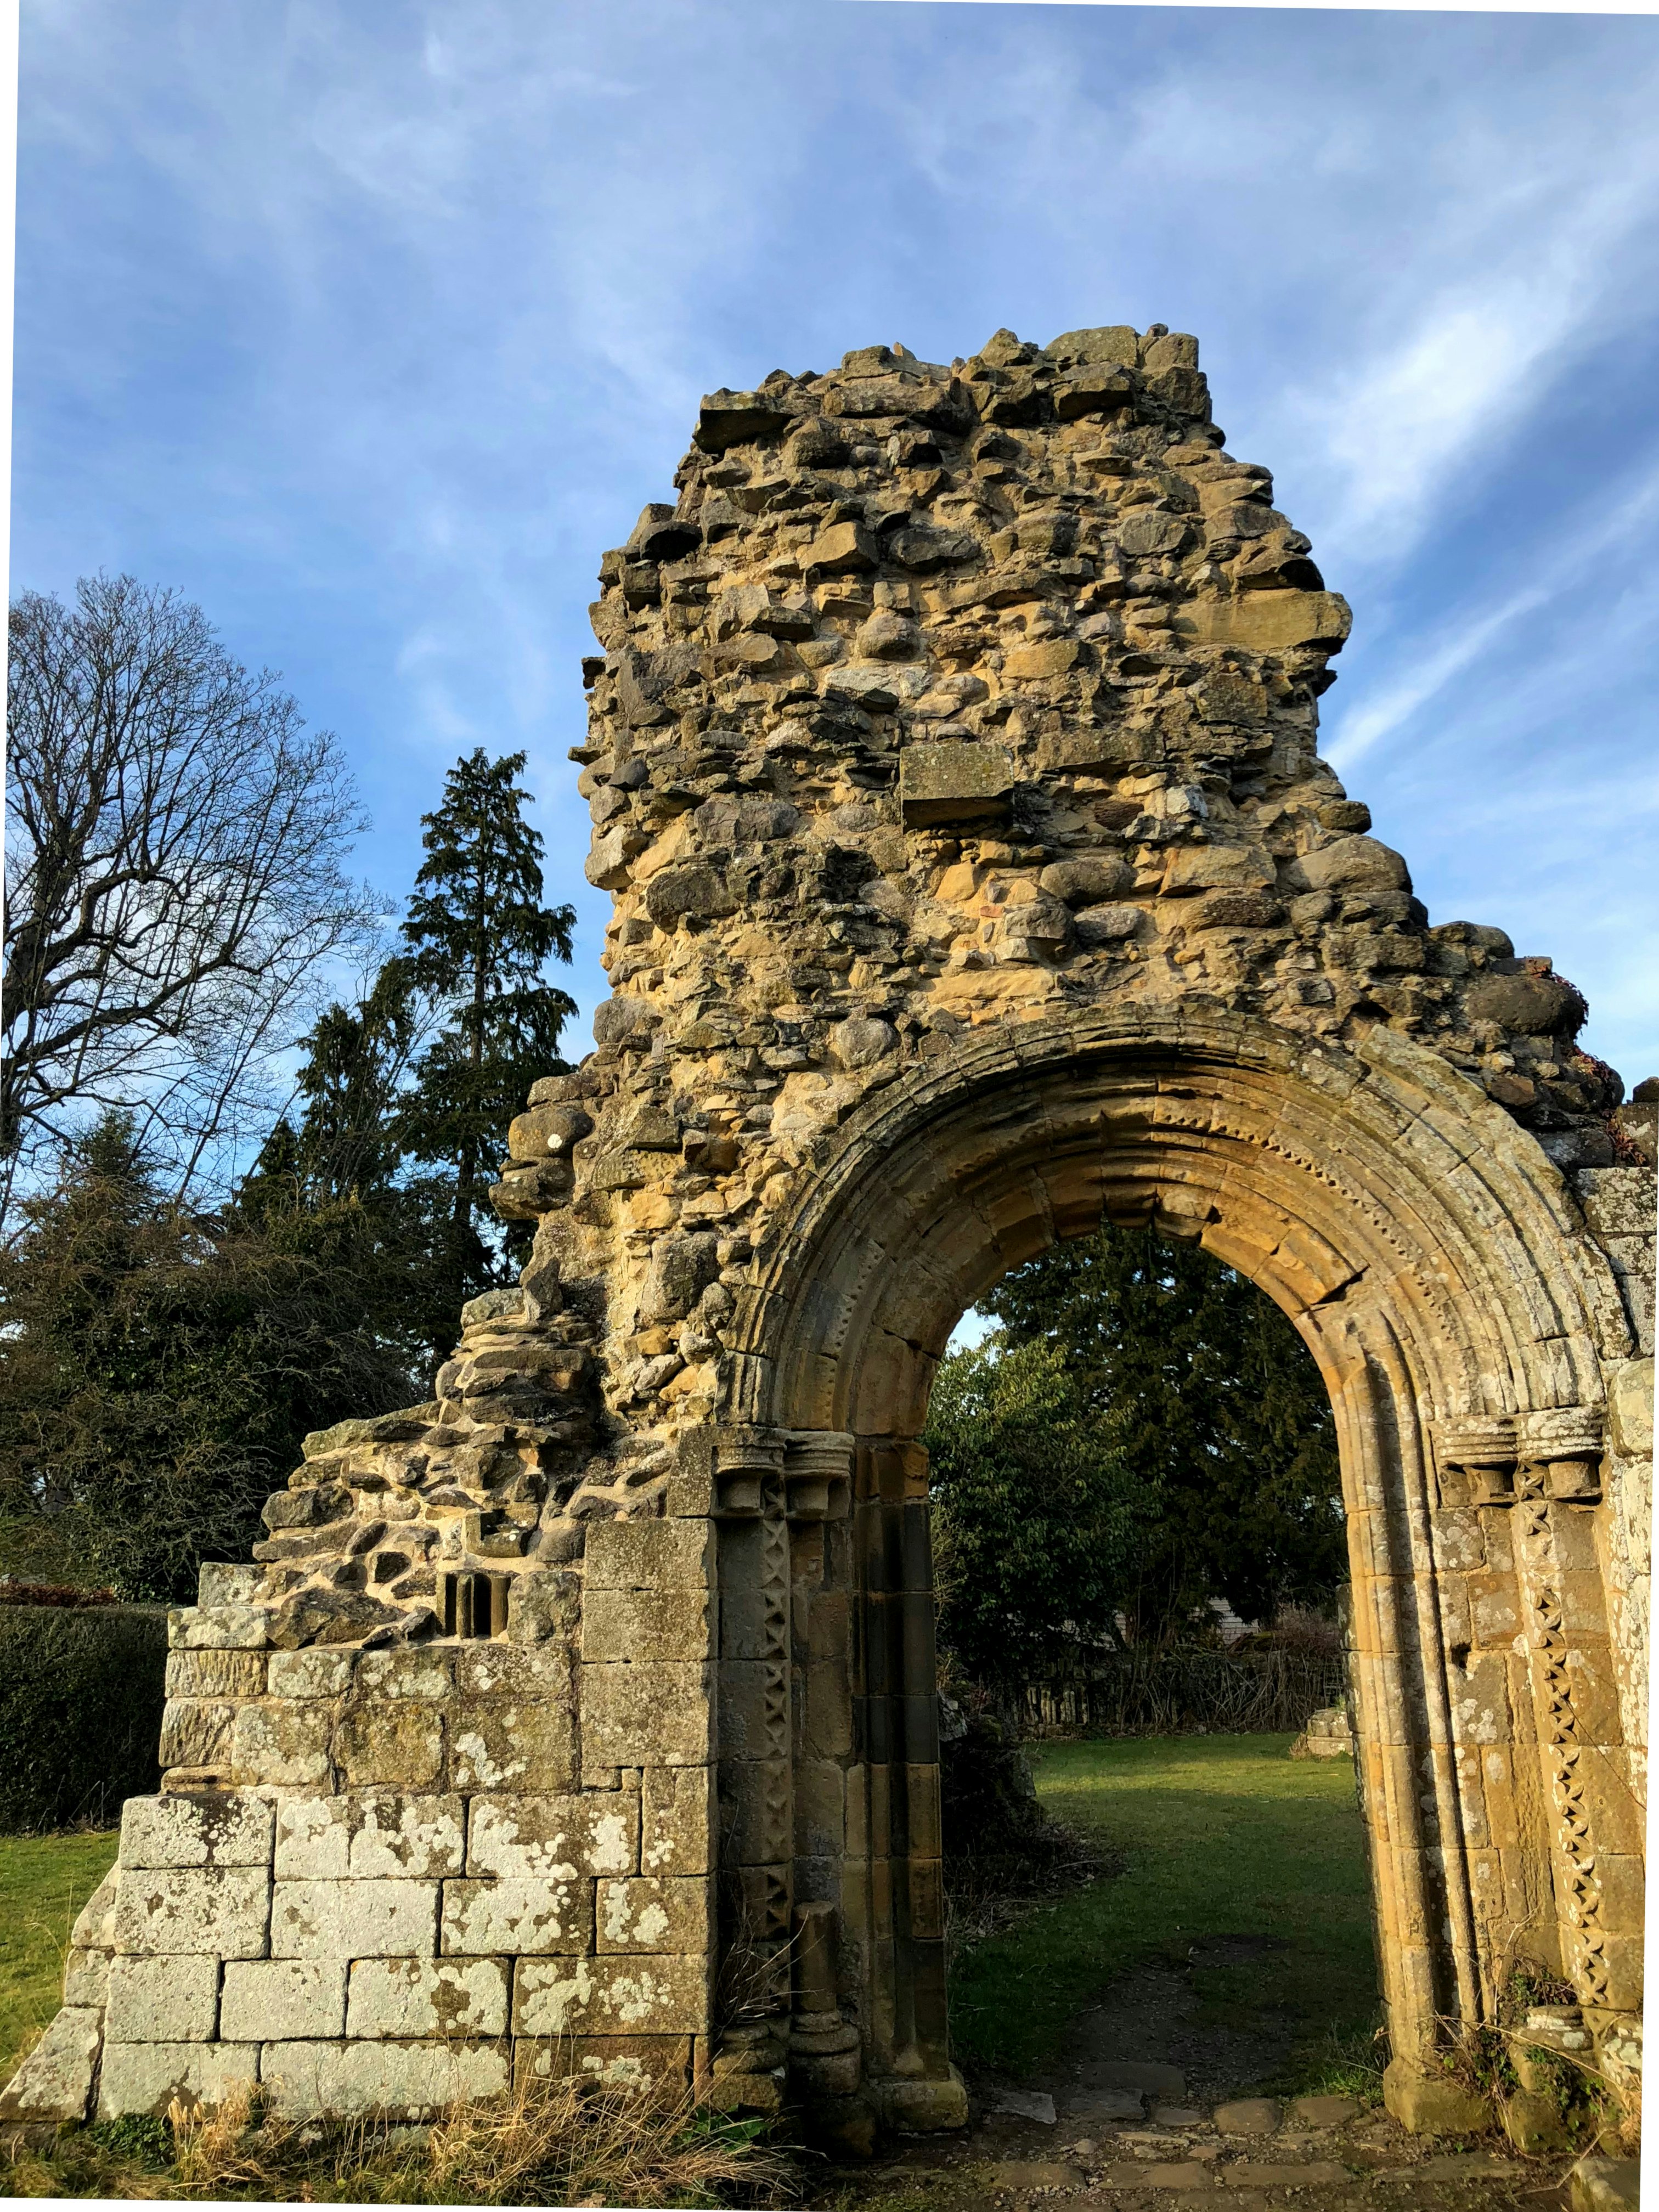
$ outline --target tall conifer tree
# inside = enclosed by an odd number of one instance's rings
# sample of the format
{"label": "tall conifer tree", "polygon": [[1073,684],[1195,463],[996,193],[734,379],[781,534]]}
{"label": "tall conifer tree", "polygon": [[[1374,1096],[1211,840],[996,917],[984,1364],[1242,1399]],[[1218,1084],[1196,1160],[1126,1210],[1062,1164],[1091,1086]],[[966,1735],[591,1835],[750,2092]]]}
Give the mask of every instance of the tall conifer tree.
{"label": "tall conifer tree", "polygon": [[489,1171],[504,1151],[507,1124],[522,1108],[532,1081],[565,1067],[557,1048],[563,1024],[577,1010],[569,994],[544,980],[549,960],[570,961],[574,908],[544,903],[543,838],[523,817],[531,794],[515,783],[526,759],[521,751],[491,762],[480,747],[449,771],[442,805],[423,818],[425,855],[404,928],[409,981],[440,1008],[440,1032],[415,1065],[413,1085],[403,1097],[397,1126],[405,1152],[453,1176],[451,1222],[454,1289],[464,1296],[495,1279],[495,1262],[479,1227]]}

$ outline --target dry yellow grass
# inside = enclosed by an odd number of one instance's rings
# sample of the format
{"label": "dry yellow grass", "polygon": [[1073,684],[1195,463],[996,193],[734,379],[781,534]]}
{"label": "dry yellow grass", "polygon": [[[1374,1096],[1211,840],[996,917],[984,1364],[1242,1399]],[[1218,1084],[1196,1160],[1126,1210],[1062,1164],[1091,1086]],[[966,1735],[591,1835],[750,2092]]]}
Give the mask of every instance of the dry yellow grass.
{"label": "dry yellow grass", "polygon": [[[568,2078],[529,2082],[501,2099],[457,2108],[428,2129],[400,2126],[377,2114],[331,2124],[287,2120],[269,2112],[246,2090],[212,2111],[171,2108],[171,2160],[138,2155],[137,2135],[96,2129],[64,2139],[50,2152],[21,2154],[0,2177],[0,2188],[18,2195],[312,2202],[640,2207],[780,2206],[793,2195],[793,2163],[749,2127],[707,2111],[677,2085],[617,2089]],[[160,2124],[140,2124],[159,2140]]]}

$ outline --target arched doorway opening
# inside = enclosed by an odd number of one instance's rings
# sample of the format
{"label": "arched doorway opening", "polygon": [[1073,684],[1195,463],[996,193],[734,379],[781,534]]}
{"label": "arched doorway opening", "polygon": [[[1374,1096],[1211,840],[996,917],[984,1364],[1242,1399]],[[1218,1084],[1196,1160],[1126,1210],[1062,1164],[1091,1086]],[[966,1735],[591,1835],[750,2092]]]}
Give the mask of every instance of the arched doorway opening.
{"label": "arched doorway opening", "polygon": [[1570,1978],[1593,2019],[1638,2004],[1637,1837],[1617,1698],[1589,1692],[1616,1680],[1601,1601],[1601,1372],[1623,1324],[1607,1267],[1538,1149],[1444,1064],[1386,1031],[1334,1051],[1223,1012],[1139,1018],[1132,1010],[970,1036],[933,1071],[880,1091],[838,1133],[771,1267],[741,1312],[732,1419],[714,1449],[722,1551],[721,1711],[775,1685],[769,1723],[725,1743],[720,1782],[726,1891],[753,1906],[726,1935],[757,1986],[796,1941],[766,1896],[840,1913],[836,1993],[858,2024],[865,2072],[894,2118],[915,2121],[951,2106],[945,1990],[929,1527],[922,1432],[931,1382],[957,1316],[1012,1267],[1108,1218],[1196,1239],[1273,1297],[1307,1343],[1331,1395],[1349,1538],[1358,1750],[1397,2107],[1409,2117],[1446,2026],[1486,2019],[1518,1948]]}
{"label": "arched doorway opening", "polygon": [[1331,1404],[1308,1349],[1277,1306],[1197,1243],[1110,1224],[1011,1270],[955,1334],[933,1387],[927,1431],[939,1649],[941,1824],[951,2038],[955,2061],[992,2112],[1006,2111],[1008,2087],[1045,2091],[1082,2129],[1138,2112],[1140,2091],[1175,2111],[1224,2106],[1267,2087],[1317,2093],[1358,2086],[1376,2063],[1377,1972],[1346,1698],[1342,1632],[1348,1557]]}

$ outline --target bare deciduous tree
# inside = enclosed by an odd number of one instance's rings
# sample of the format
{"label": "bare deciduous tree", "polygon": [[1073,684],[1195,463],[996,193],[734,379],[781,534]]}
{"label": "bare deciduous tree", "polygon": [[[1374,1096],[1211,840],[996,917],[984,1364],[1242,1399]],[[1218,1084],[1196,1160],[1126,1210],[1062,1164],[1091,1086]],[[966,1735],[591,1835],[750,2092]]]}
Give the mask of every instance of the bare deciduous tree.
{"label": "bare deciduous tree", "polygon": [[93,1113],[112,1106],[137,1109],[148,1154],[164,1158],[180,1194],[231,1153],[269,1105],[271,1054],[290,1042],[321,965],[367,945],[369,906],[343,872],[350,841],[365,825],[335,738],[306,728],[295,702],[268,672],[252,676],[224,651],[202,611],[171,591],[100,576],[79,582],[74,605],[30,592],[11,607],[9,636],[3,1054],[0,1058],[0,1212],[21,1171]]}

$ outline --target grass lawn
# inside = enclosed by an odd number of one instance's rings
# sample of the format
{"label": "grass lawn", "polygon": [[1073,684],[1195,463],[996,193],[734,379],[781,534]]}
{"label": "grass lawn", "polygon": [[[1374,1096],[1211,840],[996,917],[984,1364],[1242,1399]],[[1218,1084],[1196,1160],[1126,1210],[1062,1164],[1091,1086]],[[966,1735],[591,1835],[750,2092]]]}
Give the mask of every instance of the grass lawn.
{"label": "grass lawn", "polygon": [[61,2001],[64,1965],[73,1920],[115,1860],[119,1831],[39,1836],[0,1836],[0,2084],[9,2077],[23,2045],[50,2020]]}
{"label": "grass lawn", "polygon": [[[1184,1962],[1192,1942],[1204,1935],[1259,1934],[1285,1938],[1290,1948],[1254,1966],[1193,1969],[1205,2017],[1245,2025],[1266,2006],[1290,2021],[1298,2050],[1285,2089],[1333,2080],[1332,2038],[1368,2030],[1378,2004],[1367,1881],[1350,1762],[1289,1760],[1287,1735],[1109,1741],[1044,1746],[1034,1754],[1038,1792],[1047,1808],[1075,1827],[1095,1833],[1121,1871],[1067,1896],[966,1954],[951,1978],[951,2020],[958,2054],[972,2066],[1032,2075],[1061,2051],[1070,2021],[1122,1971],[1159,1955]],[[115,1858],[117,1833],[0,1838],[0,2081],[59,2002],[64,1960],[73,1918]]]}
{"label": "grass lawn", "polygon": [[1037,1791],[1046,1808],[1076,1828],[1097,1835],[1121,1869],[969,1953],[954,1974],[951,1994],[953,2043],[968,2063],[1029,2076],[1058,2055],[1070,2020],[1121,1971],[1160,1954],[1181,1961],[1200,1936],[1254,1933],[1287,1939],[1290,1948],[1256,1966],[1194,1968],[1205,2018],[1242,2025],[1266,2002],[1293,2026],[1299,2087],[1332,2075],[1332,2037],[1369,2032],[1378,2002],[1366,1873],[1351,1762],[1290,1760],[1288,1735],[1094,1741],[1041,1747],[1034,1752]]}

